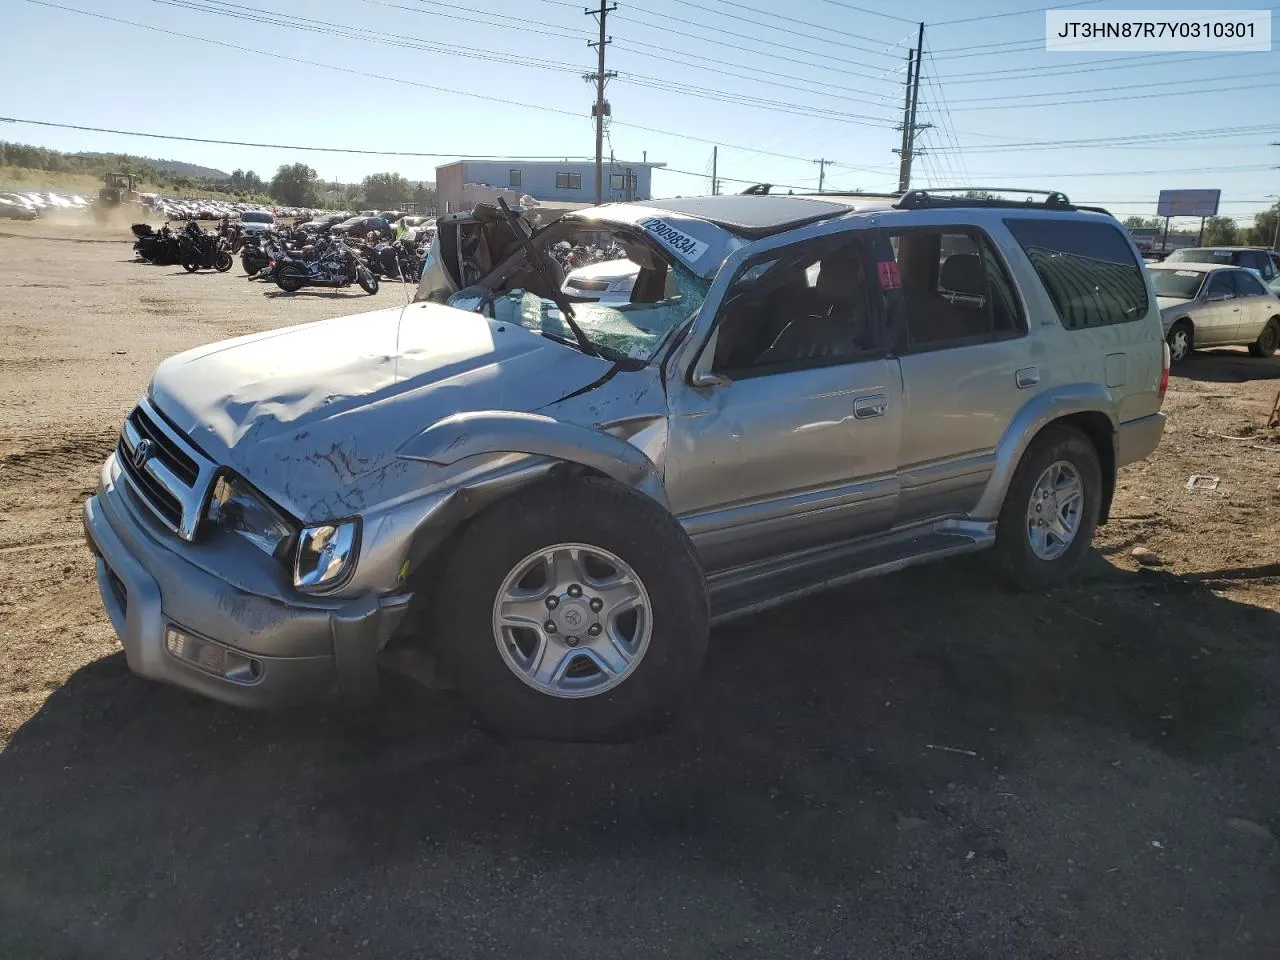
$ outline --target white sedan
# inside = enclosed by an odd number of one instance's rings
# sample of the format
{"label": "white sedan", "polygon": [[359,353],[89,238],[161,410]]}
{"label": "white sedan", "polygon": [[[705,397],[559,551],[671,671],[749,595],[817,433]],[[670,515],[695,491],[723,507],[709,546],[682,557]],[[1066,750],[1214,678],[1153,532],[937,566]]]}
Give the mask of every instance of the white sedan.
{"label": "white sedan", "polygon": [[1244,268],[1197,262],[1164,262],[1148,266],[1161,314],[1172,362],[1176,364],[1186,359],[1195,348],[1231,345],[1247,345],[1254,356],[1269,357],[1280,347],[1280,298],[1264,284],[1255,271]]}
{"label": "white sedan", "polygon": [[567,296],[581,300],[589,299],[604,303],[626,303],[630,301],[631,292],[640,270],[638,264],[626,259],[599,262],[575,269],[568,273],[562,286],[562,292]]}

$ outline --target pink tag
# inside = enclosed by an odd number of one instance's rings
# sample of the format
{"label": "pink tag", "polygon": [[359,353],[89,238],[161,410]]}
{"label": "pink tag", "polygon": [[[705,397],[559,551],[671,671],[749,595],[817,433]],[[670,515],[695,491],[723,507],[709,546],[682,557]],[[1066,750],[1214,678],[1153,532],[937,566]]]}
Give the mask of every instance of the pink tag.
{"label": "pink tag", "polygon": [[881,288],[886,290],[899,289],[901,286],[899,267],[895,260],[886,262],[879,262],[877,265]]}

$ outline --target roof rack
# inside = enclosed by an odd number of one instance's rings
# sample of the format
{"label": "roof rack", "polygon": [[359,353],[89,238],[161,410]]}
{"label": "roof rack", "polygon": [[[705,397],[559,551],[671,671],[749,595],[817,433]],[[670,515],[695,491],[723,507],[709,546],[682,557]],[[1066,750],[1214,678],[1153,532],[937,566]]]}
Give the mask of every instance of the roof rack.
{"label": "roof rack", "polygon": [[[940,187],[923,190],[911,190],[904,194],[895,206],[899,209],[907,210],[934,207],[981,207],[1023,209],[1029,207],[1049,210],[1070,211],[1082,210],[1110,216],[1110,211],[1100,207],[1073,204],[1063,192],[1020,188],[982,187]],[[1027,195],[1024,200],[1005,199],[996,197],[970,197],[963,194],[976,191]],[[1042,196],[1043,200],[1035,200],[1032,196]]]}

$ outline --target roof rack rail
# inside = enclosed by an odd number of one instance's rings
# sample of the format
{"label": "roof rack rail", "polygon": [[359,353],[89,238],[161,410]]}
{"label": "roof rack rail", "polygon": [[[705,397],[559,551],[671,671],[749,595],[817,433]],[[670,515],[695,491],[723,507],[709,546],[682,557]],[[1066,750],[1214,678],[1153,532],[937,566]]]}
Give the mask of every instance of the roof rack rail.
{"label": "roof rack rail", "polygon": [[[928,189],[912,190],[905,193],[896,205],[900,209],[909,210],[930,207],[981,207],[1014,208],[1037,207],[1045,209],[1062,210],[1084,209],[1074,206],[1064,193],[1057,191],[1036,190],[1023,188],[977,187],[937,187]],[[978,191],[989,193],[1008,193],[1029,195],[1022,201],[993,197],[970,197],[963,194]],[[1031,195],[1044,196],[1043,200],[1033,200]]]}

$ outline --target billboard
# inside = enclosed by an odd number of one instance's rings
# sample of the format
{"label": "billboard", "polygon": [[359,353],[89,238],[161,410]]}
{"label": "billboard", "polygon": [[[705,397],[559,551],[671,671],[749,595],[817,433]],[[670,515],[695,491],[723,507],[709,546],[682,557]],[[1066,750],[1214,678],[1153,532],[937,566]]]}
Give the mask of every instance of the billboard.
{"label": "billboard", "polygon": [[1221,190],[1161,190],[1159,194],[1157,214],[1163,217],[1209,217],[1217,215]]}

